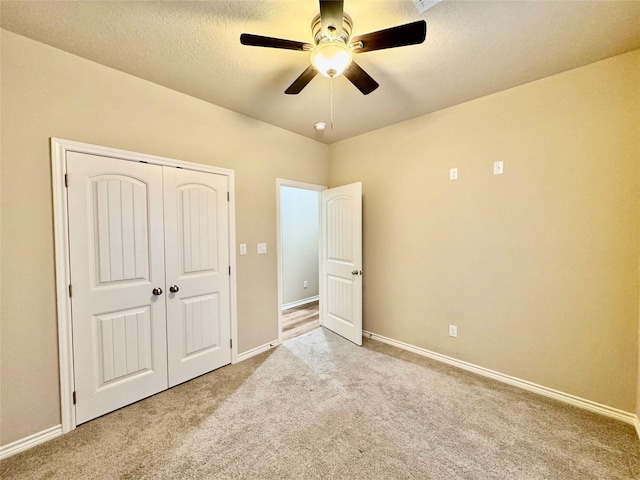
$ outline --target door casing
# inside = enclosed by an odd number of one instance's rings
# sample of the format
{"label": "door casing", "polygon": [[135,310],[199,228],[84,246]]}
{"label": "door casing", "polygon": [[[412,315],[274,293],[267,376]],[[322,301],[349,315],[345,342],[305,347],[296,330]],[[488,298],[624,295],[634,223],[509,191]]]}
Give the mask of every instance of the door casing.
{"label": "door casing", "polygon": [[235,187],[233,170],[193,163],[162,157],[56,138],[51,138],[52,183],[53,194],[56,286],[60,384],[61,419],[63,434],[76,428],[75,408],[73,403],[74,385],[72,324],[70,290],[69,246],[68,229],[68,207],[65,181],[66,169],[66,154],[71,151],[115,158],[128,161],[175,167],[227,176],[229,189],[229,230],[228,234],[229,250],[229,262],[231,267],[230,282],[230,313],[232,348],[231,355],[231,363],[237,363],[237,308],[236,263],[235,248]]}

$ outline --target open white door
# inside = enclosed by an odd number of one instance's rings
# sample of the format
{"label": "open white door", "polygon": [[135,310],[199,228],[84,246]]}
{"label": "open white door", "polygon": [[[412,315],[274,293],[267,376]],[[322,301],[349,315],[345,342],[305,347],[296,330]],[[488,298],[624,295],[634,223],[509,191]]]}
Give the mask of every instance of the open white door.
{"label": "open white door", "polygon": [[321,317],[322,325],[358,345],[362,344],[362,183],[351,184],[322,191],[322,267]]}

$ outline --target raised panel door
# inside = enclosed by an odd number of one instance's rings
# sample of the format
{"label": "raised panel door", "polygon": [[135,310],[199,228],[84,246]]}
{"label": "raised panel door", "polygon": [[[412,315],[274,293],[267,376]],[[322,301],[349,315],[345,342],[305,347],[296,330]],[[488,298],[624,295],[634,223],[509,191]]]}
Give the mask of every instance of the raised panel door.
{"label": "raised panel door", "polygon": [[178,384],[227,364],[231,362],[229,247],[228,242],[228,181],[226,176],[173,168],[164,168],[166,251],[175,253],[166,257],[166,279],[169,290],[167,301],[167,327],[169,386]]}
{"label": "raised panel door", "polygon": [[164,297],[152,294],[154,287],[164,287],[164,235],[162,193],[162,167],[73,152],[67,154],[69,222],[70,266],[73,293],[72,299],[75,390],[77,395],[76,420],[79,424],[167,388],[166,316]]}
{"label": "raised panel door", "polygon": [[362,183],[355,183],[322,191],[322,272],[321,315],[322,325],[358,345],[362,345]]}

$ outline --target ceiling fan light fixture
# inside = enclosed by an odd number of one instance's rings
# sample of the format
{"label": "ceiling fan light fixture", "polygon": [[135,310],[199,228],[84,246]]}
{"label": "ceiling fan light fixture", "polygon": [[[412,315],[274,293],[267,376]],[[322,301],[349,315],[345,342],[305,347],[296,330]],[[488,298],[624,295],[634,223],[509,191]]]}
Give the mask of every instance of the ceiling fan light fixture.
{"label": "ceiling fan light fixture", "polygon": [[353,53],[349,46],[340,41],[332,40],[317,45],[311,53],[310,58],[312,64],[324,77],[336,77],[343,73],[346,68],[350,65],[353,59]]}
{"label": "ceiling fan light fixture", "polygon": [[[311,26],[314,44],[278,38],[244,33],[240,36],[241,44],[254,46],[304,51],[310,51],[310,64],[306,68],[283,93],[290,95],[299,94],[318,73],[330,78],[343,74],[363,95],[368,95],[380,86],[377,82],[353,60],[354,54],[423,43],[426,37],[427,26],[425,19],[352,37],[351,35],[353,23],[350,17],[343,9],[344,0],[319,0],[320,12],[312,21]],[[416,1],[436,2],[441,0],[418,0]]]}

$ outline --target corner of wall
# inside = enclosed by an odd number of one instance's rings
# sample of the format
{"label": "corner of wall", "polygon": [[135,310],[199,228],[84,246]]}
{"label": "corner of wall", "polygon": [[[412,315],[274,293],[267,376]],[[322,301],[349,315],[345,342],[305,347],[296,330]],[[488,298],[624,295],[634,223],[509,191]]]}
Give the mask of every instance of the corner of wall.
{"label": "corner of wall", "polygon": [[[638,305],[638,354],[637,359],[638,363],[637,372],[637,380],[636,403],[636,420],[635,425],[639,440],[640,438],[640,249],[639,247],[638,264],[638,282],[637,282],[639,290],[638,294],[639,298]],[[640,125],[638,125],[639,135],[640,139]],[[639,178],[638,189],[640,190],[640,180]],[[638,201],[640,202],[640,191],[638,197]],[[640,152],[638,152],[639,161],[640,159]],[[639,240],[640,243],[640,237]]]}

